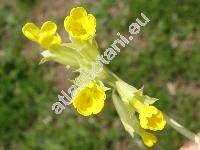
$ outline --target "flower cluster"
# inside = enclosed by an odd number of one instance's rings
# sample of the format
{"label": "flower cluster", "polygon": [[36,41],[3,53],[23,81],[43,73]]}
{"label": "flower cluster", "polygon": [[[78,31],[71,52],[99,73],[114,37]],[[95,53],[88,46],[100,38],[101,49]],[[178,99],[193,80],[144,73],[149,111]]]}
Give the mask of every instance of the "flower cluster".
{"label": "flower cluster", "polygon": [[[95,78],[87,84],[82,87],[78,87],[73,94],[73,106],[82,116],[87,116],[100,113],[103,108],[106,97],[106,92],[108,89],[105,85],[109,86],[110,92],[112,89],[112,98],[117,111],[126,131],[128,131],[133,138],[134,132],[139,134],[144,142],[148,146],[153,146],[157,141],[157,137],[153,134],[146,130],[154,131],[163,130],[166,124],[166,120],[161,111],[151,104],[158,100],[143,94],[143,88],[138,90],[134,87],[126,83],[105,67],[103,67],[102,72],[95,76]],[[89,69],[91,64],[100,52],[99,51],[97,43],[94,38],[96,31],[96,19],[92,14],[88,14],[86,10],[82,7],[76,7],[71,10],[70,15],[65,18],[64,23],[64,27],[68,34],[71,41],[70,43],[63,43],[60,37],[56,32],[57,28],[56,24],[50,21],[45,22],[40,29],[34,23],[26,23],[22,29],[23,34],[29,39],[39,44],[45,50],[41,53],[43,57],[41,63],[52,60],[69,67],[69,66],[77,70],[82,70]],[[74,80],[74,84],[81,84],[80,76]],[[77,79],[79,79],[79,83],[76,83]]]}

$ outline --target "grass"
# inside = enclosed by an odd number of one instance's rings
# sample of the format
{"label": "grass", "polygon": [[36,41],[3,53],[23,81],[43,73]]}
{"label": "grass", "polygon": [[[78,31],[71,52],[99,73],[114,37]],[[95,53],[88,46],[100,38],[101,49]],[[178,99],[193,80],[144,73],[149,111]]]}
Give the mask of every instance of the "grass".
{"label": "grass", "polygon": [[[74,150],[78,149],[87,150],[92,149],[96,150],[105,149],[141,149],[136,143],[137,137],[133,140],[124,130],[120,122],[111,100],[107,100],[106,105],[102,113],[97,116],[92,116],[87,118],[79,116],[72,107],[68,108],[64,114],[60,116],[55,116],[51,111],[51,104],[56,101],[58,92],[54,90],[54,73],[49,71],[48,65],[39,66],[37,61],[23,56],[21,52],[25,43],[25,41],[21,33],[21,28],[22,24],[30,14],[29,10],[40,4],[35,0],[18,0],[14,9],[12,5],[1,5],[0,12],[0,115],[0,149],[39,149],[43,150],[47,149],[60,150],[65,149]],[[146,46],[141,47],[137,42],[132,44],[121,52],[109,67],[123,79],[138,88],[144,85],[146,94],[161,99],[156,104],[159,108],[193,131],[198,133],[200,125],[198,111],[199,105],[198,103],[199,95],[192,91],[198,91],[200,83],[200,66],[200,44],[198,40],[200,23],[198,18],[200,2],[192,0],[188,1],[172,1],[164,2],[160,0],[154,0],[149,2],[144,0],[126,0],[122,2],[114,0],[111,1],[104,0],[93,3],[92,7],[88,2],[86,5],[96,16],[98,25],[97,40],[101,43],[108,43],[116,38],[113,35],[118,31],[125,34],[127,33],[128,25],[132,22],[143,12],[149,17],[151,21],[140,33],[140,42]],[[159,141],[153,149],[175,150],[180,148],[186,139],[168,126],[163,132],[158,133]],[[171,94],[167,86],[168,83],[177,84],[176,94]],[[192,89],[191,92],[185,91],[188,88]],[[100,35],[103,31],[106,35]],[[102,49],[107,46],[103,45]]]}

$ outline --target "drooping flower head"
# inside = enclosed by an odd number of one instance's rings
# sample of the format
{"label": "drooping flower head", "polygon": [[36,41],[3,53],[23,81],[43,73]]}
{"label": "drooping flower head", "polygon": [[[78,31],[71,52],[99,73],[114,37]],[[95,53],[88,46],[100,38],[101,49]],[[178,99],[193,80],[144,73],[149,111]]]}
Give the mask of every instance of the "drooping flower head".
{"label": "drooping flower head", "polygon": [[151,147],[157,142],[157,138],[154,134],[147,131],[141,127],[138,121],[137,116],[135,116],[133,111],[131,110],[129,106],[125,104],[117,94],[118,93],[113,93],[112,97],[113,99],[114,104],[119,115],[121,121],[124,126],[125,130],[133,137],[135,132],[138,134],[139,134],[143,141],[146,146]]}
{"label": "drooping flower head", "polygon": [[157,107],[151,106],[145,106],[140,110],[139,114],[139,118],[141,127],[145,129],[149,129],[154,131],[161,130],[165,127],[166,121],[161,111],[156,108]]}
{"label": "drooping flower head", "polygon": [[145,105],[145,101],[151,100],[149,99],[153,99],[147,96],[143,95],[143,88],[135,92],[135,93],[131,101],[130,100],[130,105],[134,108],[135,108],[139,115],[140,124],[142,128],[151,130],[155,131],[159,130],[163,130],[166,124],[166,120],[163,115],[161,111],[159,110],[154,106],[150,106],[146,103]]}
{"label": "drooping flower head", "polygon": [[65,18],[64,25],[65,29],[69,34],[72,38],[79,40],[87,40],[94,36],[96,31],[96,21],[95,17],[91,14],[87,14],[87,11],[82,7],[76,7],[71,10],[70,15]]}
{"label": "drooping flower head", "polygon": [[[121,120],[125,128],[130,134],[132,137],[133,135],[133,131],[137,132],[141,137],[143,141],[146,146],[151,147],[157,142],[157,137],[152,133],[147,131],[146,129],[152,130],[155,131],[159,130],[163,130],[166,124],[166,120],[163,115],[162,112],[152,105],[152,104],[158,100],[159,99],[153,98],[143,94],[143,87],[139,90],[134,87],[129,85],[126,83],[122,81],[117,81],[116,84],[117,90],[119,94],[120,98],[118,96],[114,96],[113,98],[115,105],[115,106],[118,111]],[[138,115],[135,114],[140,114],[138,118]],[[118,98],[118,100],[114,100]],[[134,122],[131,120],[135,120]]]}
{"label": "drooping flower head", "polygon": [[104,102],[106,98],[106,96],[104,88],[95,82],[92,81],[82,89],[76,93],[73,100],[73,104],[74,106],[80,114],[84,116],[88,116],[93,114],[97,114],[101,111],[104,106]]}
{"label": "drooping flower head", "polygon": [[40,29],[33,23],[27,23],[23,26],[22,31],[25,36],[30,40],[38,43],[42,48],[47,49],[48,49],[49,46],[55,44],[59,44],[61,43],[61,39],[59,35],[56,33],[57,27],[57,26],[54,22],[48,21],[42,25],[41,29]]}

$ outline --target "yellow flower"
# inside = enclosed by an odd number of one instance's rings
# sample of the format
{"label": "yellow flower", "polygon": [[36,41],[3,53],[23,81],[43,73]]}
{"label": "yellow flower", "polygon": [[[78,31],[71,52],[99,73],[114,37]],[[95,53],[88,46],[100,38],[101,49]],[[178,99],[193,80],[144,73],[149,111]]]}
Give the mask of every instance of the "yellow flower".
{"label": "yellow flower", "polygon": [[106,95],[104,90],[103,87],[99,86],[96,82],[90,82],[86,87],[76,94],[73,100],[73,104],[74,106],[80,114],[84,116],[88,116],[92,114],[97,114],[101,111],[104,106],[104,100],[106,99]]}
{"label": "yellow flower", "polygon": [[155,131],[159,130],[163,130],[164,126],[166,125],[166,121],[161,111],[156,108],[157,107],[151,106],[146,106],[142,108],[139,113],[139,118],[141,127],[145,129],[149,129]]}
{"label": "yellow flower", "polygon": [[70,15],[65,18],[64,25],[65,29],[69,34],[69,35],[75,39],[80,40],[87,40],[94,36],[96,31],[96,21],[95,17],[91,14],[87,14],[86,10],[82,7],[76,7],[71,10]]}
{"label": "yellow flower", "polygon": [[157,107],[145,105],[138,100],[136,99],[134,99],[130,102],[131,106],[132,106],[136,109],[139,114],[139,118],[141,127],[145,129],[149,129],[155,131],[159,130],[163,130],[164,126],[165,128],[166,122],[166,121],[161,111],[156,108]]}
{"label": "yellow flower", "polygon": [[119,115],[121,121],[124,126],[125,130],[133,137],[134,137],[134,132],[138,133],[141,137],[143,141],[146,146],[151,147],[157,142],[157,138],[154,134],[147,132],[142,128],[141,127],[135,114],[133,110],[129,108],[129,106],[124,103],[120,98],[117,93],[114,92],[112,96],[114,104]]}
{"label": "yellow flower", "polygon": [[61,39],[59,35],[57,34],[56,33],[57,27],[55,23],[50,21],[46,21],[42,26],[40,30],[34,23],[27,23],[23,26],[22,31],[23,33],[28,39],[33,41],[36,42],[41,45],[42,48],[47,49],[48,49],[49,46],[55,44],[59,44],[61,43]]}
{"label": "yellow flower", "polygon": [[131,108],[131,111],[137,111],[139,114],[140,126],[145,129],[149,129],[154,131],[161,130],[163,129],[166,124],[166,121],[161,111],[156,108],[157,107],[151,106],[155,101],[159,100],[158,99],[150,97],[146,95],[143,95],[143,86],[142,88],[138,90],[135,88],[122,81],[117,81],[116,84],[117,89],[119,94],[120,95],[123,102]]}
{"label": "yellow flower", "polygon": [[157,142],[157,138],[154,134],[144,131],[146,130],[139,129],[139,133],[142,138],[143,141],[146,146],[151,147]]}

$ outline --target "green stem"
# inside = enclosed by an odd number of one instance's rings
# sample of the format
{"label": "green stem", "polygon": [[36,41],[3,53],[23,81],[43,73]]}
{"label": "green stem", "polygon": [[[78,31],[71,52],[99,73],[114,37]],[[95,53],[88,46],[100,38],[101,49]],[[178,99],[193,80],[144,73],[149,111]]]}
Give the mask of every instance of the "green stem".
{"label": "green stem", "polygon": [[199,145],[200,145],[200,137],[194,133],[184,127],[180,124],[178,123],[174,120],[166,115],[165,116],[165,117],[167,121],[168,124],[178,132],[187,138],[196,143]]}
{"label": "green stem", "polygon": [[115,85],[116,81],[122,81],[122,79],[121,79],[111,71],[107,68],[105,66],[104,71],[106,72],[107,76],[107,82],[113,83],[112,84],[112,86],[115,90],[116,88],[116,83]]}

